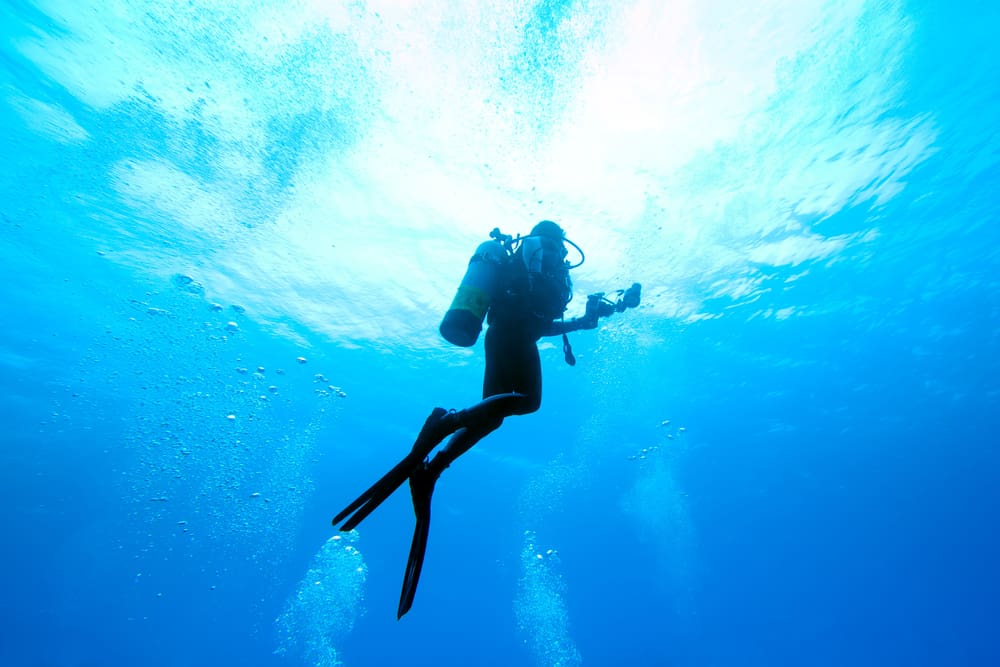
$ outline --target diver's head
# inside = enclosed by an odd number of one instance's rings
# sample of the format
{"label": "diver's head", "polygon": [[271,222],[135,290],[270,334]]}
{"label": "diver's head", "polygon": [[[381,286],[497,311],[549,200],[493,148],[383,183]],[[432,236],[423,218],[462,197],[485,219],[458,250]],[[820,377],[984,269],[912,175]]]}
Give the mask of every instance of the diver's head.
{"label": "diver's head", "polygon": [[549,220],[542,220],[532,228],[530,235],[548,238],[562,242],[565,238],[565,231],[556,223]]}
{"label": "diver's head", "polygon": [[568,252],[564,244],[565,238],[565,231],[556,223],[549,220],[543,220],[536,224],[532,229],[529,236],[538,238],[544,248],[561,262],[566,256]]}

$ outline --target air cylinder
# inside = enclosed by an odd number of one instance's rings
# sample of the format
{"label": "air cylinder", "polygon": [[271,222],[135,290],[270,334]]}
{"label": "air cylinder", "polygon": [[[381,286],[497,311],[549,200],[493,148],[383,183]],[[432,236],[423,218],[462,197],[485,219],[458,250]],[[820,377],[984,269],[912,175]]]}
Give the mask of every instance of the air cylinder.
{"label": "air cylinder", "polygon": [[499,285],[502,269],[507,259],[507,253],[498,241],[488,241],[479,245],[471,259],[465,274],[449,309],[446,313],[439,328],[441,335],[452,344],[463,347],[470,347],[475,344],[481,332],[484,319]]}

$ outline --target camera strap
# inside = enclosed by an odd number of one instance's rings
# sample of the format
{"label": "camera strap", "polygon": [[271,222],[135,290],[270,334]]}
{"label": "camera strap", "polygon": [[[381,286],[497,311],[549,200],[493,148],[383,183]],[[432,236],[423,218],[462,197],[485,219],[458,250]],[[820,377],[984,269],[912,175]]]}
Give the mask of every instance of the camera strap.
{"label": "camera strap", "polygon": [[563,343],[563,347],[564,357],[567,364],[571,366],[575,366],[576,362],[575,356],[573,354],[572,350],[567,334],[564,332],[562,335]]}

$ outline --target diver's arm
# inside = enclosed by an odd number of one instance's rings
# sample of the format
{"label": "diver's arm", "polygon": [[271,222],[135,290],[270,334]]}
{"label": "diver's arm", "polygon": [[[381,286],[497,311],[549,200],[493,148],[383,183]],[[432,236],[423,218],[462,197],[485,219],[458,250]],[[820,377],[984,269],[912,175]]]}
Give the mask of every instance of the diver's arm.
{"label": "diver's arm", "polygon": [[542,335],[547,336],[560,335],[582,329],[596,329],[600,317],[609,317],[615,313],[620,313],[629,308],[634,308],[639,305],[641,298],[641,283],[633,283],[631,287],[626,290],[619,290],[620,298],[614,302],[606,298],[603,292],[589,295],[587,301],[585,315],[569,320],[552,321],[544,329]]}
{"label": "diver's arm", "polygon": [[581,317],[573,318],[569,320],[563,320],[553,321],[548,324],[543,331],[542,336],[557,336],[583,329],[595,329],[598,325],[598,318],[596,313],[589,313]]}
{"label": "diver's arm", "polygon": [[597,328],[600,315],[596,300],[588,299],[587,307],[583,316],[572,318],[568,320],[563,319],[549,322],[543,330],[542,336],[557,336],[584,329],[593,329]]}

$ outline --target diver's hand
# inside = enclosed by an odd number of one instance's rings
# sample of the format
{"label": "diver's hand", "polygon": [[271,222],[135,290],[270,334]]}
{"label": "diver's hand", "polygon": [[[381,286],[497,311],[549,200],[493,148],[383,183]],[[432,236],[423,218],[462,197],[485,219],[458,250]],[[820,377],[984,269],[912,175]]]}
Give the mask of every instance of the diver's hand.
{"label": "diver's hand", "polygon": [[585,316],[576,319],[581,321],[586,320],[586,325],[581,324],[581,328],[591,329],[596,328],[600,317],[610,315],[612,311],[609,304],[605,302],[603,293],[589,294],[585,310]]}
{"label": "diver's hand", "polygon": [[598,325],[598,316],[596,312],[590,312],[588,308],[587,314],[581,317],[575,319],[575,323],[578,329],[596,329]]}

